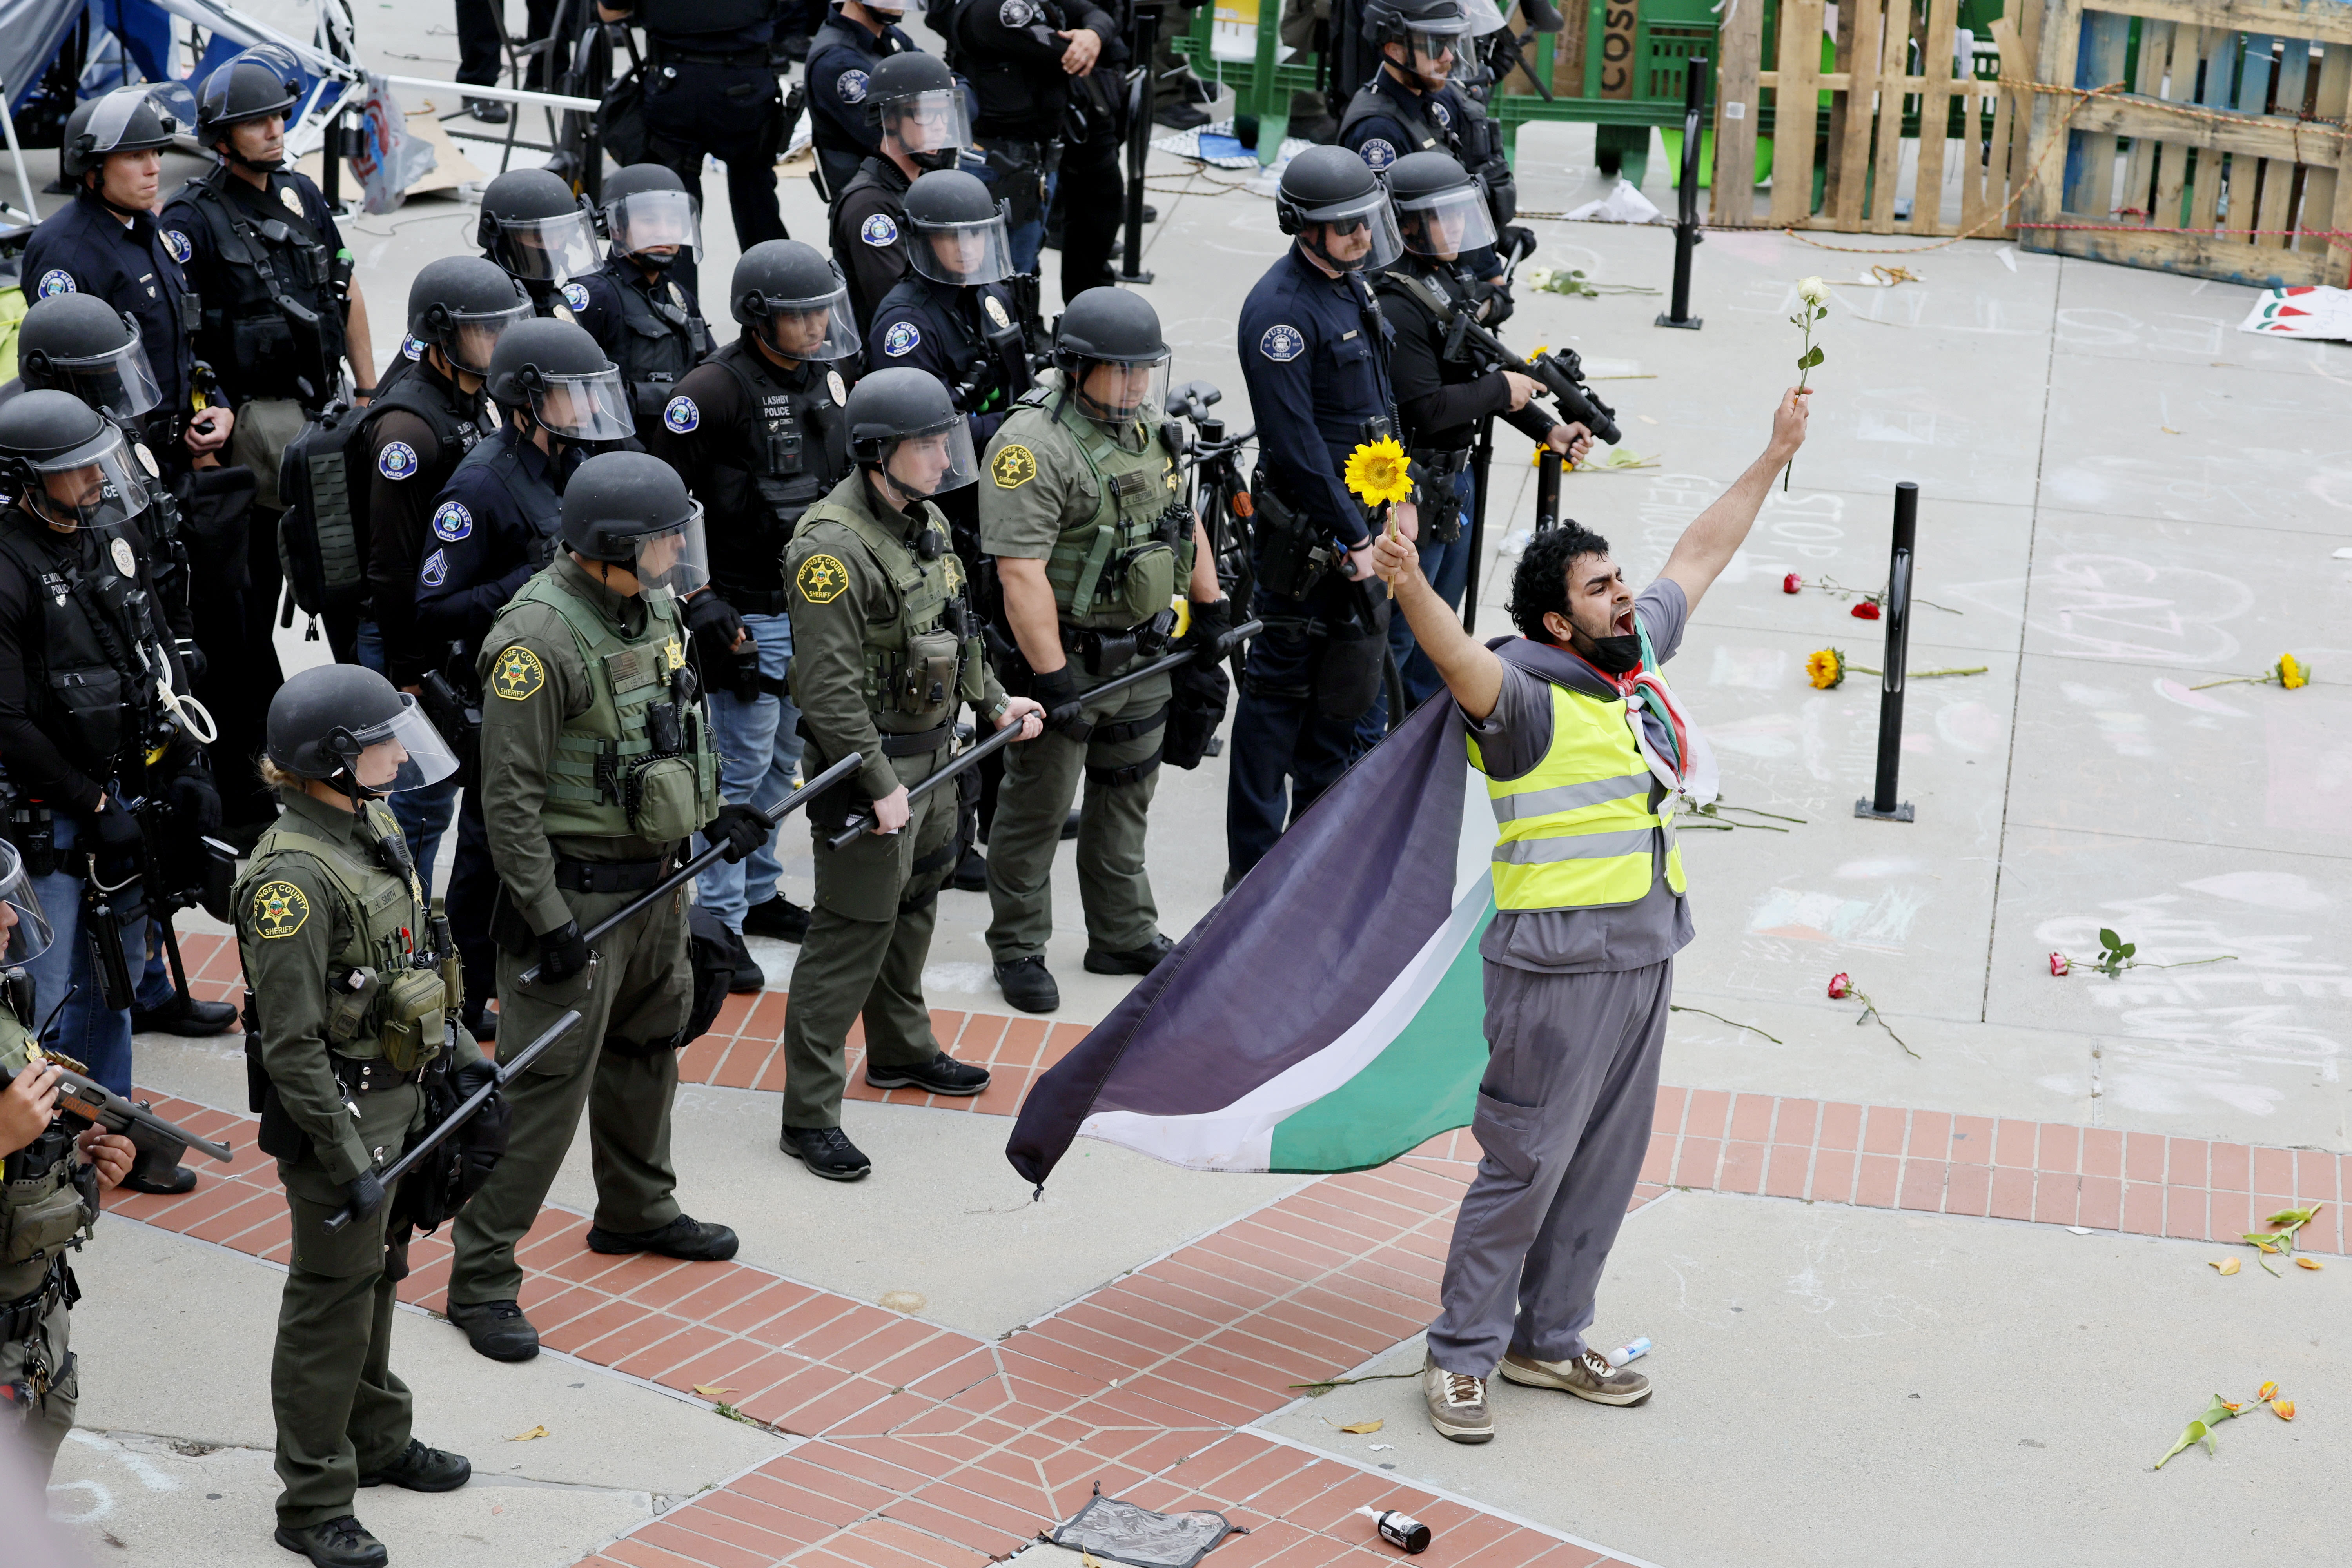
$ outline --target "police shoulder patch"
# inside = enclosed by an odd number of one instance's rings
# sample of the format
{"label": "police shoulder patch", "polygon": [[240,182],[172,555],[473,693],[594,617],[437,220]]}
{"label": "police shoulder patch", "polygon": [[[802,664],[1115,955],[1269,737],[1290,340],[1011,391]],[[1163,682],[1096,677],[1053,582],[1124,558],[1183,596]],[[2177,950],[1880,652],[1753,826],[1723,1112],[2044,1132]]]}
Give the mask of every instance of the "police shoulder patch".
{"label": "police shoulder patch", "polygon": [[665,428],[673,433],[682,435],[690,433],[699,426],[699,408],[690,396],[680,395],[670,399],[663,410],[662,420]]}
{"label": "police shoulder patch", "polygon": [[921,343],[921,335],[919,328],[909,321],[898,321],[891,325],[884,334],[883,348],[885,354],[893,357],[904,357]]}
{"label": "police shoulder patch", "polygon": [[1453,117],[1451,110],[1442,98],[1431,98],[1429,105],[1432,115],[1441,128],[1450,128]]}
{"label": "police shoulder patch", "polygon": [[252,925],[263,941],[288,938],[299,931],[310,911],[309,901],[300,889],[289,881],[272,879],[256,889],[251,910]]}
{"label": "police shoulder patch", "polygon": [[566,281],[561,289],[564,301],[575,311],[586,309],[590,301],[587,289],[581,283],[574,281]]}
{"label": "police shoulder patch", "polygon": [[42,275],[37,288],[37,296],[45,299],[61,294],[78,292],[79,288],[73,275],[62,268],[52,268]]}
{"label": "police shoulder patch", "polygon": [[455,542],[469,537],[473,530],[473,521],[469,510],[463,503],[454,500],[444,503],[436,511],[431,523],[434,535],[446,542]]}
{"label": "police shoulder patch", "polygon": [[816,554],[806,559],[796,572],[794,582],[803,595],[812,604],[824,605],[831,603],[845,591],[849,581],[845,568],[837,558],[830,554]]}
{"label": "police shoulder patch", "polygon": [[501,699],[518,701],[527,700],[544,686],[545,668],[539,656],[528,647],[518,644],[509,646],[499,655],[491,673],[490,683],[492,690]]}
{"label": "police shoulder patch", "polygon": [[1289,363],[1304,352],[1306,345],[1303,334],[1295,327],[1286,324],[1277,324],[1267,329],[1261,338],[1261,352],[1267,358],[1277,363]]}
{"label": "police shoulder patch", "polygon": [[386,444],[380,452],[377,465],[380,475],[389,480],[404,480],[415,475],[419,466],[416,452],[408,443],[394,440]]}
{"label": "police shoulder patch", "polygon": [[445,552],[436,549],[423,562],[419,574],[421,583],[427,587],[437,587],[446,581],[447,574],[447,563]]}
{"label": "police shoulder patch", "polygon": [[1360,155],[1368,166],[1375,172],[1383,171],[1395,162],[1398,154],[1393,144],[1385,138],[1374,137],[1366,140],[1359,149]]}
{"label": "police shoulder patch", "polygon": [[192,259],[193,248],[185,233],[173,229],[162,230],[162,237],[168,251],[177,262],[185,265]]}
{"label": "police shoulder patch", "polygon": [[870,246],[880,247],[896,244],[899,238],[898,227],[894,220],[887,214],[877,213],[867,217],[859,227],[860,239]]}
{"label": "police shoulder patch", "polygon": [[1003,489],[1015,489],[1036,476],[1037,465],[1034,454],[1025,445],[1015,443],[1002,447],[991,463],[991,473],[996,486]]}
{"label": "police shoulder patch", "polygon": [[413,337],[404,337],[400,352],[405,359],[414,362],[421,360],[425,346],[422,342]]}
{"label": "police shoulder patch", "polygon": [[844,102],[854,104],[862,102],[866,98],[869,82],[868,74],[863,70],[850,69],[843,72],[837,79],[837,90]]}

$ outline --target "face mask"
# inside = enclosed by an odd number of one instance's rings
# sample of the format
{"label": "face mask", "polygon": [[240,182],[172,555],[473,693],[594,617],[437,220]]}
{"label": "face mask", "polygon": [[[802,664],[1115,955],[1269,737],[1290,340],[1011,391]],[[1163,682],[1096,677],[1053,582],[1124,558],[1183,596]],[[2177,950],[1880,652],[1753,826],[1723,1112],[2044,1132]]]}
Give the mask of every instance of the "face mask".
{"label": "face mask", "polygon": [[649,250],[632,254],[630,258],[634,264],[643,268],[657,271],[667,271],[676,264],[678,253],[673,250],[666,254],[659,251]]}
{"label": "face mask", "polygon": [[1590,649],[1580,648],[1576,650],[1602,671],[1613,675],[1621,675],[1633,671],[1642,661],[1641,637],[1637,635],[1610,636],[1593,640]]}
{"label": "face mask", "polygon": [[953,147],[919,152],[911,152],[907,154],[909,161],[927,172],[937,172],[957,168],[961,159],[961,150]]}

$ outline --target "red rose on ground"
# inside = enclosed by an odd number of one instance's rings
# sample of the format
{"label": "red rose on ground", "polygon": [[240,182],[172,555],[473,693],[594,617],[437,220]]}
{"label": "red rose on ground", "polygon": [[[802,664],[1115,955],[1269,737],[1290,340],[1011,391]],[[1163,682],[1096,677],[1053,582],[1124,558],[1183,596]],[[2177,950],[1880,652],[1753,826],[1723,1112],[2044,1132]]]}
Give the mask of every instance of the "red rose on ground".
{"label": "red rose on ground", "polygon": [[1880,607],[1876,603],[1865,600],[1855,604],[1849,612],[1855,619],[1874,620],[1881,618]]}
{"label": "red rose on ground", "polygon": [[1849,975],[1842,971],[1832,977],[1828,985],[1828,995],[1832,999],[1843,999],[1850,994],[1852,988]]}
{"label": "red rose on ground", "polygon": [[1802,583],[1801,576],[1793,572],[1784,575],[1782,588],[1783,594],[1794,595],[1800,592]]}
{"label": "red rose on ground", "polygon": [[2063,952],[2053,952],[2049,954],[2050,970],[2053,976],[2063,977],[2068,974],[2071,969],[2071,962]]}

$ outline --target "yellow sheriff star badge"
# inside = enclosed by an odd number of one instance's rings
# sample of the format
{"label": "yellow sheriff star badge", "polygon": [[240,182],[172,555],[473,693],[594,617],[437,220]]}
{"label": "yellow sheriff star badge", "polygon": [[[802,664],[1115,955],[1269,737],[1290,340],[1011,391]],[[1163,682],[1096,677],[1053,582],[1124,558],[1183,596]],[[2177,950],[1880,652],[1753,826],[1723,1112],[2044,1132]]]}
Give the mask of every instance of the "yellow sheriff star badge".
{"label": "yellow sheriff star badge", "polygon": [[252,912],[253,924],[259,936],[265,940],[281,939],[296,934],[310,912],[308,900],[301,891],[289,881],[274,880],[261,886],[255,893]]}
{"label": "yellow sheriff star badge", "polygon": [[684,666],[686,658],[681,641],[678,637],[673,637],[667,640],[663,651],[666,669],[673,672]]}
{"label": "yellow sheriff star badge", "polygon": [[491,673],[491,688],[500,699],[519,701],[526,700],[541,689],[545,680],[545,670],[540,658],[527,647],[515,644],[499,655]]}
{"label": "yellow sheriff star badge", "polygon": [[807,600],[815,605],[829,604],[845,591],[848,584],[848,575],[843,564],[831,554],[816,554],[805,560],[795,576],[795,584]]}
{"label": "yellow sheriff star badge", "polygon": [[1007,489],[1015,489],[1034,478],[1037,471],[1037,465],[1033,452],[1024,445],[1011,444],[1001,449],[991,464],[992,476],[998,488]]}

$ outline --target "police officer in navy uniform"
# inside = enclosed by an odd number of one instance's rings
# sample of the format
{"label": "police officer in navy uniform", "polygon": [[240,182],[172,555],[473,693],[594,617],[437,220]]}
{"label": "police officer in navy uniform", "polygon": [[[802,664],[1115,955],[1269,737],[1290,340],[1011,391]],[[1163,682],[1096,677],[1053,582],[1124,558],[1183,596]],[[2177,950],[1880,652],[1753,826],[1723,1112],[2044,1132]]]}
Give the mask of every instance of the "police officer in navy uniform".
{"label": "police officer in navy uniform", "polygon": [[711,351],[711,338],[693,288],[679,272],[682,260],[688,278],[700,249],[698,204],[673,171],[659,163],[639,163],[618,170],[604,184],[598,218],[610,244],[604,268],[574,280],[582,299],[574,304],[575,318],[619,368],[633,397],[632,414],[640,427],[652,425],[685,374]]}
{"label": "police officer in navy uniform", "polygon": [[[1391,333],[1365,275],[1396,260],[1402,247],[1386,190],[1360,157],[1340,147],[1311,147],[1290,160],[1276,194],[1277,222],[1295,245],[1252,289],[1238,321],[1237,343],[1262,454],[1251,489],[1256,502],[1255,616],[1266,623],[1248,651],[1229,751],[1228,888],[1261,858],[1283,831],[1354,760],[1354,727],[1379,689],[1388,601],[1368,591],[1371,539],[1366,509],[1343,485],[1345,462],[1357,446],[1396,431],[1389,368]],[[1414,515],[1410,501],[1398,507],[1399,526],[1412,537]]]}
{"label": "police officer in navy uniform", "polygon": [[601,265],[592,209],[562,179],[544,169],[516,169],[497,176],[483,189],[475,240],[485,255],[524,286],[538,314],[567,321],[587,302],[584,289],[571,281],[595,271]]}
{"label": "police officer in navy uniform", "polygon": [[[1486,111],[1450,81],[1470,26],[1462,0],[1372,0],[1364,9],[1363,29],[1381,53],[1381,68],[1351,99],[1340,122],[1340,144],[1358,153],[1375,173],[1382,173],[1402,156],[1432,150],[1450,153],[1485,190],[1496,232],[1501,233],[1516,215],[1516,181],[1504,153],[1498,126]],[[1490,248],[1472,252],[1470,264],[1478,278],[1491,279],[1502,271]]]}
{"label": "police officer in navy uniform", "polygon": [[698,200],[704,157],[715,157],[727,165],[730,203],[740,248],[788,236],[782,216],[773,165],[781,150],[782,104],[775,76],[779,67],[773,0],[633,0],[616,6],[599,0],[595,10],[601,21],[642,24],[647,35],[647,77],[644,111],[650,157],[673,168]]}
{"label": "police officer in navy uniform", "polygon": [[811,133],[824,193],[836,196],[845,190],[863,161],[881,150],[872,111],[874,70],[884,61],[900,53],[919,52],[919,47],[898,26],[905,15],[902,6],[867,5],[857,0],[838,0],[811,42],[803,76],[812,114]]}
{"label": "police officer in navy uniform", "polygon": [[926,53],[901,53],[875,65],[863,92],[877,149],[866,157],[845,186],[836,186],[828,221],[833,256],[848,283],[853,311],[862,332],[870,326],[877,307],[908,271],[903,210],[910,184],[929,172],[956,169],[971,136],[964,93],[945,64]]}
{"label": "police officer in navy uniform", "polygon": [[951,169],[924,174],[909,186],[904,206],[909,271],[877,305],[866,336],[868,367],[911,366],[930,372],[949,387],[960,409],[971,416],[974,444],[983,444],[1033,379],[1012,297],[1001,285],[1013,272],[1005,216],[983,183],[971,174]]}

